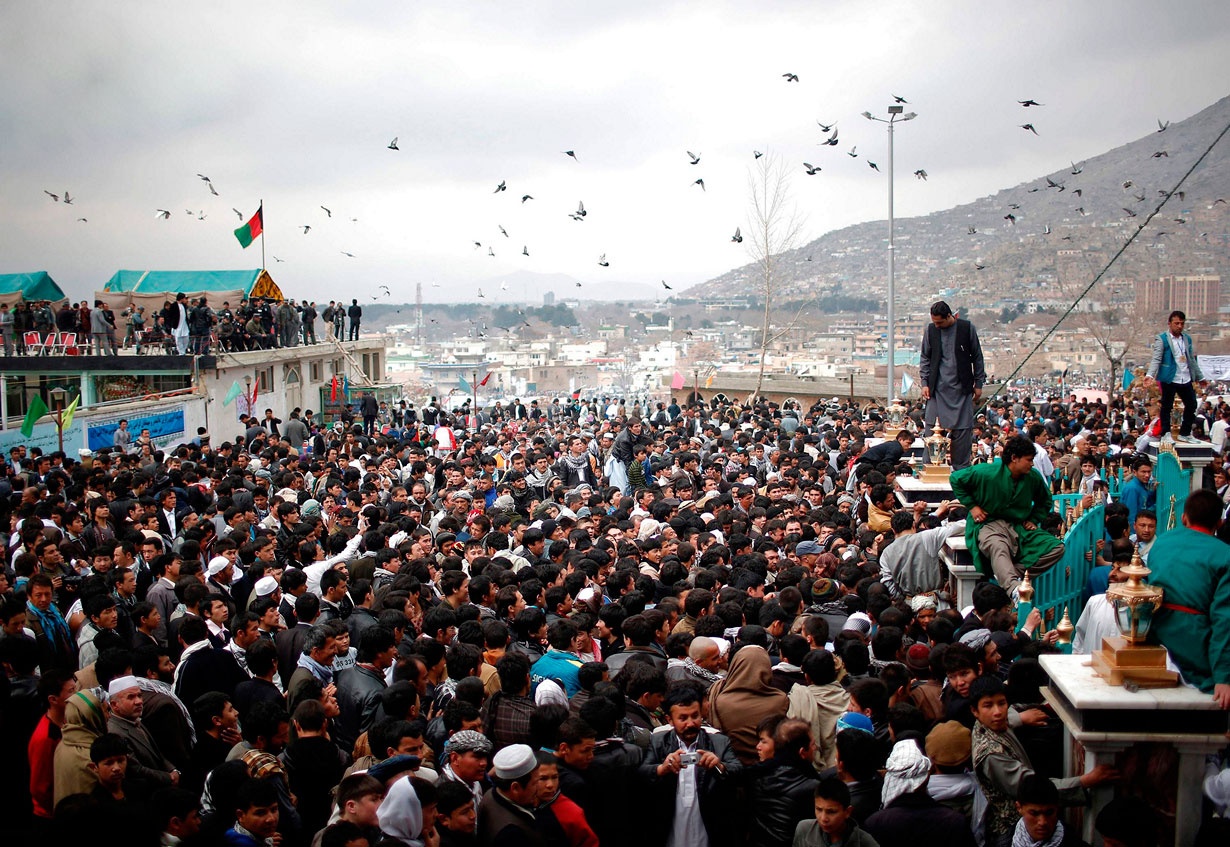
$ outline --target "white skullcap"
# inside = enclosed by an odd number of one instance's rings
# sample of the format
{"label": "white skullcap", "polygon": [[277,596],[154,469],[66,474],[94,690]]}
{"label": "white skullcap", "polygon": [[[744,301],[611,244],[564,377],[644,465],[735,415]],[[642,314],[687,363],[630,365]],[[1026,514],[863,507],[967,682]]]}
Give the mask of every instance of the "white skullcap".
{"label": "white skullcap", "polygon": [[533,749],[525,744],[512,744],[498,751],[492,759],[493,770],[496,778],[508,780],[518,780],[530,774],[537,766],[537,760]]}
{"label": "white skullcap", "polygon": [[107,691],[108,697],[115,697],[121,692],[129,689],[139,687],[139,680],[133,675],[126,675],[114,679],[109,683]]}
{"label": "white skullcap", "polygon": [[255,587],[255,592],[258,597],[264,597],[272,594],[278,589],[279,585],[276,579],[271,576],[265,576],[256,582]]}
{"label": "white skullcap", "polygon": [[230,562],[225,556],[216,556],[210,560],[207,569],[207,576],[211,577],[220,573],[226,569]]}
{"label": "white skullcap", "polygon": [[895,798],[919,790],[926,782],[932,763],[921,751],[915,741],[907,739],[896,743],[887,761],[882,793],[882,806],[888,806]]}

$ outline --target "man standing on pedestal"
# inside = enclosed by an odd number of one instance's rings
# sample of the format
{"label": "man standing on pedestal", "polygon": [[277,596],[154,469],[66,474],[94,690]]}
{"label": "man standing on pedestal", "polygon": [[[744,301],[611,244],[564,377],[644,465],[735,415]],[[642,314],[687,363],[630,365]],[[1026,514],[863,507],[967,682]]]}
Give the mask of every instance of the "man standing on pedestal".
{"label": "man standing on pedestal", "polygon": [[976,331],[970,321],[957,318],[946,301],[938,301],[930,307],[932,325],[926,328],[922,341],[919,369],[920,375],[925,382],[920,394],[927,403],[924,420],[929,425],[937,419],[942,427],[948,429],[951,441],[950,462],[953,468],[964,468],[970,464],[974,404],[980,401],[986,377],[983,356]]}
{"label": "man standing on pedestal", "polygon": [[1202,389],[1206,384],[1200,367],[1192,338],[1185,330],[1186,317],[1184,312],[1176,310],[1169,313],[1168,330],[1158,334],[1154,340],[1147,375],[1157,380],[1161,390],[1161,423],[1162,443],[1174,442],[1171,433],[1171,412],[1176,395],[1182,400],[1184,408],[1178,441],[1195,444],[1202,443],[1191,435],[1198,403],[1192,381],[1200,382]]}
{"label": "man standing on pedestal", "polygon": [[1215,536],[1221,520],[1222,502],[1212,490],[1200,489],[1189,494],[1184,507],[1181,527],[1159,535],[1149,554],[1150,583],[1164,590],[1163,602],[1153,621],[1150,637],[1168,648],[1186,681],[1213,695],[1220,708],[1230,709],[1230,546]]}

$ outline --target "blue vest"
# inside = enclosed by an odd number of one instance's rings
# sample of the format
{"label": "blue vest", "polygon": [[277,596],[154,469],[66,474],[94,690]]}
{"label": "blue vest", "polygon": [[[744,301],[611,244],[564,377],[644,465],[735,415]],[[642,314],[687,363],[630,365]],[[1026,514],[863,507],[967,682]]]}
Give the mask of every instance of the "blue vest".
{"label": "blue vest", "polygon": [[[1165,331],[1158,335],[1162,345],[1162,357],[1158,372],[1157,379],[1159,383],[1169,383],[1173,381],[1177,372],[1178,364],[1175,358],[1172,345],[1169,338],[1171,332]],[[1195,370],[1192,364],[1196,355],[1193,342],[1189,334],[1184,331],[1181,336],[1186,345],[1189,373],[1194,380]]]}

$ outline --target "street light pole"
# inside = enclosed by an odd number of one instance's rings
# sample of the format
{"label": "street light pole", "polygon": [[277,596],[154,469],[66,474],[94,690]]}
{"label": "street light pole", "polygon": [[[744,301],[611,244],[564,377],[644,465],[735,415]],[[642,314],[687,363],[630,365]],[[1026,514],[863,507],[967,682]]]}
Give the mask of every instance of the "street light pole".
{"label": "street light pole", "polygon": [[869,112],[862,113],[867,119],[887,124],[888,138],[888,270],[887,299],[887,378],[886,405],[891,405],[896,394],[895,385],[895,265],[894,210],[894,130],[896,122],[912,120],[917,116],[914,112],[902,114],[904,108],[900,105],[893,105],[888,108],[889,117],[885,119],[876,117]]}

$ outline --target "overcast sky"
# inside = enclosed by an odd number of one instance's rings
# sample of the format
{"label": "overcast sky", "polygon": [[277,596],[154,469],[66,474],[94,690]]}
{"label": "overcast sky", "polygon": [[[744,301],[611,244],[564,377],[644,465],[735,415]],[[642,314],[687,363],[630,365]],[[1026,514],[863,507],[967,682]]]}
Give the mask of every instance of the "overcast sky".
{"label": "overcast sky", "polygon": [[[369,297],[388,284],[397,300],[410,300],[419,281],[428,300],[468,300],[479,283],[518,270],[571,274],[589,286],[667,281],[681,289],[748,261],[730,235],[746,223],[752,150],[770,151],[796,166],[792,186],[808,237],[887,214],[887,175],[868,168],[869,159],[887,171],[886,133],[859,113],[883,114],[896,93],[919,117],[896,132],[896,205],[899,218],[950,207],[1102,152],[1155,130],[1157,119],[1182,120],[1226,95],[1230,69],[1230,5],[1221,0],[992,3],[846,2],[398,2],[323,0],[254,3],[68,2],[5,2],[0,26],[0,272],[49,271],[71,297],[94,292],[117,269],[251,268],[260,265],[259,243],[243,251],[231,232],[264,201],[268,267],[287,293],[319,299]],[[820,148],[817,121],[837,122],[840,146]],[[52,201],[43,190],[73,195],[72,207]],[[580,200],[589,213],[580,224],[567,218]],[[208,175],[221,196],[213,197],[196,173]],[[1046,105],[1025,110],[1015,102],[1028,97]],[[824,169],[809,178],[803,160]]]}

